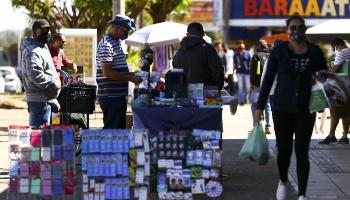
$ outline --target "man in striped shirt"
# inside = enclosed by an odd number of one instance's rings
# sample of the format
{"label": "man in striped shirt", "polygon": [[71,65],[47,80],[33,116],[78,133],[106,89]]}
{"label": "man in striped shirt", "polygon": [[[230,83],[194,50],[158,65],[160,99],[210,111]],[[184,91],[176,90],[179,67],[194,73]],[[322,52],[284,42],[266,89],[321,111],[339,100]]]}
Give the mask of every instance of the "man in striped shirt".
{"label": "man in striped shirt", "polygon": [[[343,107],[332,107],[330,108],[331,118],[331,123],[329,135],[323,140],[318,143],[321,144],[328,144],[337,142],[340,144],[349,144],[349,140],[347,136],[350,124],[350,118],[348,115],[348,110],[350,110]],[[336,73],[344,62],[346,61],[350,61],[350,49],[343,40],[339,38],[335,38],[331,43],[331,45],[336,54],[333,66],[329,69],[329,71]],[[339,119],[342,119],[343,131],[343,136],[337,141],[335,134],[336,129],[339,122]],[[347,82],[349,82],[349,76],[347,76]]]}
{"label": "man in striped shirt", "polygon": [[122,49],[121,40],[125,40],[128,36],[128,33],[136,29],[133,21],[128,16],[122,15],[116,15],[112,20],[108,22],[112,27],[110,33],[104,36],[98,44],[96,58],[97,68],[96,79],[98,86],[98,92],[97,94],[104,117],[103,116],[104,125],[104,129],[125,129],[126,119],[127,102],[126,98],[128,94],[128,82],[130,81],[136,84],[142,83],[142,78],[129,73],[128,67],[126,61],[126,56]]}

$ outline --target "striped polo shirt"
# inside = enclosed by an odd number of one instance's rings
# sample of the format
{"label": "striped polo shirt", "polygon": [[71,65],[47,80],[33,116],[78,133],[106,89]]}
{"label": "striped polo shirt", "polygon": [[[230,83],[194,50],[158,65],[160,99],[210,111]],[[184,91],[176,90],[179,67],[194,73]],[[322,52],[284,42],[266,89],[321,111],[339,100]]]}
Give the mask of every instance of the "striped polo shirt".
{"label": "striped polo shirt", "polygon": [[114,38],[109,34],[103,37],[103,39],[99,43],[97,48],[96,59],[97,66],[96,81],[98,85],[98,90],[97,95],[100,97],[119,97],[128,95],[128,81],[118,81],[112,80],[106,77],[104,77],[101,65],[104,64],[112,64],[112,69],[118,72],[129,72],[128,67],[126,61],[126,56],[123,51],[121,45],[120,40]]}

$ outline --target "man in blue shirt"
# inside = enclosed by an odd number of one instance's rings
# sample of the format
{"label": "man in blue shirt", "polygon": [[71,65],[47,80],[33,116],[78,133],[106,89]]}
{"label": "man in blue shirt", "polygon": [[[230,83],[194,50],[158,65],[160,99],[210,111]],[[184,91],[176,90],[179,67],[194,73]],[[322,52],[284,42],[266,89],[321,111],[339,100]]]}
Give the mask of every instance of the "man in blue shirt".
{"label": "man in blue shirt", "polygon": [[97,94],[104,117],[103,116],[104,125],[104,129],[124,129],[126,125],[126,117],[128,89],[128,81],[138,84],[142,82],[142,78],[129,73],[128,67],[126,61],[126,56],[123,51],[121,44],[121,40],[127,39],[129,32],[135,30],[135,24],[128,16],[122,15],[116,15],[113,20],[107,22],[112,25],[111,32],[103,37],[99,43],[97,49],[96,59],[97,67],[96,79],[98,86],[98,92]]}
{"label": "man in blue shirt", "polygon": [[245,46],[243,42],[241,42],[238,48],[238,50],[234,55],[234,68],[236,69],[236,73],[238,84],[239,104],[243,105],[246,101],[247,96],[250,89],[250,78],[249,80],[250,66],[251,56],[247,50],[245,50]]}

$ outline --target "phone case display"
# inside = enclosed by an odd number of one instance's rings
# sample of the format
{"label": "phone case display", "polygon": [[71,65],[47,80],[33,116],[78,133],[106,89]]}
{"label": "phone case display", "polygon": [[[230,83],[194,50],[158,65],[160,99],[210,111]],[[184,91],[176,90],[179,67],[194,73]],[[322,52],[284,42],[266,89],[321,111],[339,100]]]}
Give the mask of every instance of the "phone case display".
{"label": "phone case display", "polygon": [[125,199],[132,199],[147,200],[149,195],[148,191],[150,171],[150,148],[148,131],[144,129],[125,130],[123,129],[86,130],[82,131],[82,162],[83,200],[98,199],[114,200]]}
{"label": "phone case display", "polygon": [[64,197],[67,196],[74,198],[74,189],[75,165],[74,138],[74,133],[72,128],[67,126],[61,126],[39,129],[33,129],[23,126],[9,126],[9,144],[10,176],[8,198],[12,200],[20,199],[49,198],[56,196]]}
{"label": "phone case display", "polygon": [[218,197],[222,194],[223,190],[221,182],[221,157],[222,153],[221,142],[221,131],[210,131],[194,129],[192,132],[188,130],[178,130],[160,131],[157,136],[151,139],[152,149],[152,164],[155,164],[157,179],[156,181],[158,197],[161,200],[168,200],[177,199],[192,200],[195,195],[206,195],[209,197]]}

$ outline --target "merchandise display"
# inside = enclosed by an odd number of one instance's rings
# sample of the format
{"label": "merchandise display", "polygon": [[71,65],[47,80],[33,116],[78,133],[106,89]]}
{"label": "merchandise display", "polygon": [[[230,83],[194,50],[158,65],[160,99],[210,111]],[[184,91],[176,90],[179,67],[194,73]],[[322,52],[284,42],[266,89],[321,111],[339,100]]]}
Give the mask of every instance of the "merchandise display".
{"label": "merchandise display", "polygon": [[120,129],[105,129],[101,130],[86,130],[82,131],[82,162],[83,200],[98,199],[113,199],[117,200],[122,199],[140,199],[144,200],[148,199],[149,191],[148,191],[150,171],[150,149],[148,131],[144,129],[136,129],[132,130]]}
{"label": "merchandise display", "polygon": [[26,199],[43,198],[55,196],[73,196],[74,192],[75,162],[74,141],[74,133],[72,128],[68,126],[60,126],[44,128],[35,130],[25,126],[9,126],[9,151],[10,175],[8,199]]}
{"label": "merchandise display", "polygon": [[221,183],[221,157],[222,153],[221,142],[221,131],[211,131],[195,129],[192,132],[188,130],[178,130],[160,131],[157,136],[151,138],[152,154],[152,163],[156,170],[157,179],[156,181],[158,197],[161,200],[183,199],[190,200],[194,198],[194,195],[206,195],[209,197],[219,197],[223,191]]}

